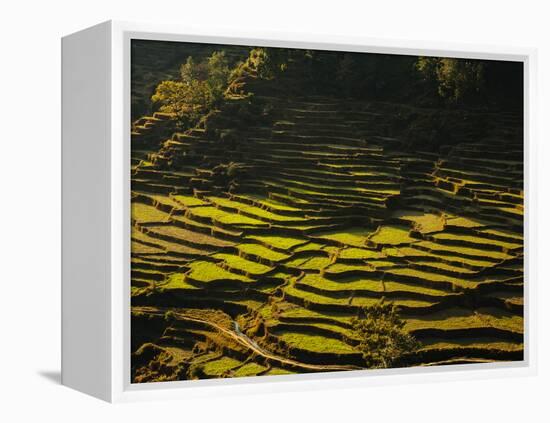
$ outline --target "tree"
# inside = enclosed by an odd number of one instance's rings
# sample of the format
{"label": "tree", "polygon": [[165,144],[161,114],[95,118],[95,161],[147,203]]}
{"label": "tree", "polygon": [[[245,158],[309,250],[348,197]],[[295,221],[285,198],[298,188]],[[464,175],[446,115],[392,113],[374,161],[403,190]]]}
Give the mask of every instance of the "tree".
{"label": "tree", "polygon": [[180,74],[181,82],[188,84],[190,84],[194,81],[205,81],[208,77],[208,69],[205,63],[195,63],[195,62],[192,56],[189,56],[186,61],[186,63],[180,66]]}
{"label": "tree", "polygon": [[159,111],[175,114],[178,119],[183,126],[194,126],[199,119],[219,104],[223,97],[230,71],[224,52],[214,52],[207,60],[196,64],[192,57],[188,58],[185,64],[180,67],[180,79],[160,82],[151,100],[159,106]]}
{"label": "tree", "polygon": [[358,69],[357,64],[352,54],[345,54],[342,59],[339,63],[336,72],[336,79],[339,83],[344,93],[349,98],[357,87],[357,83]]}
{"label": "tree", "polygon": [[393,303],[385,303],[383,298],[379,303],[363,309],[363,317],[356,317],[352,319],[352,324],[354,329],[359,336],[360,340],[358,347],[362,354],[368,368],[386,368],[398,365],[404,354],[411,353],[418,349],[419,345],[415,338],[402,329],[406,323],[399,318],[396,308]]}
{"label": "tree", "polygon": [[214,52],[207,60],[207,77],[206,82],[212,96],[212,100],[217,103],[223,98],[223,95],[228,83],[228,78],[230,74],[230,69],[224,51],[220,52]]}
{"label": "tree", "polygon": [[486,65],[483,61],[466,59],[425,57],[419,57],[416,64],[416,68],[421,74],[426,82],[437,89],[437,92],[440,97],[452,103],[461,103],[482,98],[485,93],[485,71]]}

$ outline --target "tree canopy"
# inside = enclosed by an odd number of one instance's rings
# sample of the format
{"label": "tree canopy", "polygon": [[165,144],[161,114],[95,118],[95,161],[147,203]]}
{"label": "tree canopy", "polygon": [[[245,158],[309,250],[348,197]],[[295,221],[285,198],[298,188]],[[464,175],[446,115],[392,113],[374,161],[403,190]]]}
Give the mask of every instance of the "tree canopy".
{"label": "tree canopy", "polygon": [[364,308],[362,317],[357,317],[352,320],[353,328],[360,338],[360,342],[358,348],[362,353],[367,367],[372,368],[386,368],[398,365],[404,354],[413,352],[418,349],[419,345],[415,338],[402,329],[406,323],[399,318],[396,308],[393,303],[386,303],[383,298],[380,302],[372,306]]}
{"label": "tree canopy", "polygon": [[187,60],[181,67],[179,80],[162,81],[157,87],[151,101],[158,106],[160,111],[175,114],[180,121],[188,126],[195,124],[201,117],[218,104],[223,98],[224,92],[227,86],[230,69],[224,51],[215,52],[203,62],[196,63],[191,56]]}

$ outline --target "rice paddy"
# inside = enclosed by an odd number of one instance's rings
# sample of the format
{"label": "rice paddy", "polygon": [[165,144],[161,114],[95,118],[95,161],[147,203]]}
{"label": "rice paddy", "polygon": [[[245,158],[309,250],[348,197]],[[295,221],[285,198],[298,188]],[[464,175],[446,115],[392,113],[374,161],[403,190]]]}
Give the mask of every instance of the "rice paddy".
{"label": "rice paddy", "polygon": [[[364,307],[392,301],[408,332],[421,346],[407,357],[407,366],[521,360],[523,355],[523,186],[518,123],[512,115],[491,115],[491,125],[484,137],[470,136],[434,150],[410,149],[404,140],[387,136],[386,117],[405,113],[409,106],[350,100],[330,95],[286,98],[276,91],[265,94],[258,88],[256,99],[264,105],[261,113],[243,125],[228,107],[219,113],[225,120],[181,133],[167,128],[163,115],[144,117],[132,135],[132,353],[134,381],[263,376],[366,368],[351,321]],[[244,176],[220,177],[219,165],[243,164]],[[235,145],[225,145],[217,137],[221,131],[237,131]],[[484,162],[496,151],[503,155]]]}

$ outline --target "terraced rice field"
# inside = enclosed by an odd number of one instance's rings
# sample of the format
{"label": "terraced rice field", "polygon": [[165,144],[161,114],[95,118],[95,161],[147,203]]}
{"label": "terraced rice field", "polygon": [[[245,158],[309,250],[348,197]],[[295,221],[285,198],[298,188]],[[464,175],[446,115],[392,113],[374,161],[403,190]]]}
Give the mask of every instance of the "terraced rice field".
{"label": "terraced rice field", "polygon": [[[397,305],[407,331],[421,343],[420,349],[407,357],[408,366],[519,360],[523,358],[523,174],[521,126],[518,116],[504,114],[492,117],[490,135],[441,148],[439,153],[406,150],[398,139],[386,138],[376,104],[357,104],[328,97],[285,99],[271,97],[263,99],[272,105],[268,125],[242,128],[238,148],[228,149],[198,129],[169,136],[153,124],[146,138],[136,132],[133,139],[132,200],[132,341],[134,382],[199,378],[233,377],[358,369],[365,368],[350,321],[362,307],[375,304],[382,298]],[[246,164],[251,171],[230,188],[219,184],[213,176],[215,165],[232,161]]]}

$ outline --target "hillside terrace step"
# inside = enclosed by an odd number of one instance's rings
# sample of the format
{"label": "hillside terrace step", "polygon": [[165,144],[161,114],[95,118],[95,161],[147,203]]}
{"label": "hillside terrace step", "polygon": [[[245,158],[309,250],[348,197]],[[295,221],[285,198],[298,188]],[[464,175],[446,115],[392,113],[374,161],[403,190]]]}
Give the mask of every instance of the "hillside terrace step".
{"label": "hillside terrace step", "polygon": [[164,252],[157,252],[159,253],[147,254],[136,254],[132,253],[132,257],[145,260],[149,262],[162,264],[166,264],[177,265],[182,267],[190,261],[188,258],[173,256],[168,253]]}
{"label": "hillside terrace step", "polygon": [[449,300],[452,302],[453,297],[457,298],[460,294],[450,292],[446,295],[435,295],[413,290],[395,290],[391,291],[363,289],[359,288],[353,289],[331,290],[324,289],[323,287],[298,282],[295,286],[299,290],[316,294],[336,299],[340,298],[348,298],[352,295],[355,297],[360,297],[378,299],[383,297],[389,299],[390,302],[394,299],[401,300],[414,300],[427,301],[435,303],[445,300]]}
{"label": "hillside terrace step", "polygon": [[500,188],[507,189],[512,186],[513,178],[509,178],[509,173],[506,173],[505,176],[496,176],[490,173],[486,174],[475,171],[469,171],[456,167],[450,167],[450,164],[447,163],[443,166],[438,167],[434,173],[434,176],[452,178],[458,181],[462,181],[465,183],[471,182],[472,183],[482,183],[494,186],[494,188]]}
{"label": "hillside terrace step", "polygon": [[310,135],[294,134],[282,131],[272,133],[272,139],[276,142],[294,143],[298,146],[304,144],[313,144],[317,143],[322,144],[334,144],[338,143],[351,145],[364,143],[363,138],[353,137],[348,137],[336,136],[328,134],[316,135]]}
{"label": "hillside terrace step", "polygon": [[348,210],[355,210],[370,218],[383,218],[385,214],[385,208],[380,209],[371,207],[371,205],[364,202],[344,201],[337,200],[335,201],[327,201],[327,197],[317,198],[304,196],[288,195],[288,190],[274,188],[270,190],[268,194],[270,198],[294,207],[299,207],[303,201],[307,201],[308,207],[318,209],[314,214],[318,216],[329,216],[340,215]]}
{"label": "hillside terrace step", "polygon": [[478,159],[481,157],[485,157],[493,161],[514,162],[521,162],[523,158],[523,150],[518,150],[508,149],[504,151],[502,149],[492,148],[483,148],[483,146],[476,148],[476,146],[465,146],[461,145],[452,149],[448,157],[456,157],[466,159]]}
{"label": "hillside terrace step", "polygon": [[447,168],[488,175],[505,179],[507,175],[516,174],[512,176],[522,178],[521,170],[522,166],[518,163],[512,165],[494,164],[488,159],[485,166],[482,164],[486,161],[482,160],[476,161],[475,163],[471,160],[459,160],[455,158],[449,158],[451,159],[446,159],[439,165]]}
{"label": "hillside terrace step", "polygon": [[[285,172],[298,176],[300,175],[329,180],[337,179],[342,180],[353,180],[358,181],[378,178],[387,178],[391,180],[395,178],[400,178],[401,170],[392,163],[391,165],[369,165],[343,166],[319,163],[315,167],[309,168],[296,168],[284,169]],[[281,169],[277,167],[272,170]]]}
{"label": "hillside terrace step", "polygon": [[144,233],[152,238],[156,238],[170,242],[184,245],[194,249],[212,252],[224,247],[233,245],[233,243],[228,241],[224,241],[209,235],[174,226],[148,226],[140,228]]}
{"label": "hillside terrace step", "polygon": [[454,162],[462,164],[460,165],[473,166],[481,166],[486,163],[486,168],[492,171],[504,171],[515,170],[519,172],[523,169],[523,162],[516,160],[509,160],[488,158],[480,158],[479,156],[476,158],[450,156],[446,159],[450,162]]}
{"label": "hillside terrace step", "polygon": [[[305,299],[294,292],[290,293],[286,290],[284,296],[285,300],[306,309],[321,313],[348,313],[357,314],[363,309],[363,305],[350,304],[348,300],[341,299],[340,302],[317,302]],[[425,306],[413,307],[401,305],[397,306],[401,315],[405,317],[409,315],[426,315],[444,309],[449,306],[446,303],[442,302],[440,303],[435,303]],[[372,301],[377,301],[373,297]]]}
{"label": "hillside terrace step", "polygon": [[476,195],[477,198],[488,199],[493,199],[501,201],[507,203],[511,205],[524,205],[524,199],[523,195],[518,195],[506,192],[496,192],[493,190],[490,192],[477,192]]}
{"label": "hillside terrace step", "polygon": [[383,156],[379,156],[368,154],[357,153],[346,157],[326,156],[318,159],[321,164],[351,164],[374,165],[384,165],[390,163],[399,163],[387,158]]}
{"label": "hillside terrace step", "polygon": [[244,148],[250,145],[256,148],[261,148],[265,151],[275,152],[280,151],[289,151],[293,152],[314,151],[328,153],[356,152],[376,154],[380,155],[383,154],[383,150],[377,146],[368,144],[367,142],[360,139],[353,141],[348,138],[348,142],[339,144],[318,142],[312,143],[297,143],[293,141],[286,141],[270,140],[255,138],[249,138],[247,143],[240,148]]}
{"label": "hillside terrace step", "polygon": [[316,176],[310,176],[304,172],[304,174],[297,173],[292,171],[281,170],[279,171],[271,169],[269,170],[263,170],[262,174],[274,178],[293,179],[302,182],[309,183],[313,185],[322,185],[324,182],[326,186],[337,188],[340,187],[357,187],[376,190],[376,189],[399,190],[401,180],[398,176],[392,177],[382,175],[377,177],[373,175],[369,176],[352,177],[345,175],[331,175],[325,174],[324,178],[322,172],[316,173],[311,173]]}
{"label": "hillside terrace step", "polygon": [[139,258],[132,258],[131,262],[132,270],[141,271],[150,271],[152,270],[161,273],[167,273],[178,272],[185,268],[185,264],[177,265],[179,264],[171,264],[152,261],[148,261],[147,259]]}
{"label": "hillside terrace step", "polygon": [[132,268],[131,273],[131,280],[137,280],[150,281],[154,284],[156,282],[162,282],[165,278],[165,274],[151,270],[137,269]]}
{"label": "hillside terrace step", "polygon": [[461,195],[470,196],[473,198],[478,199],[482,198],[488,200],[495,199],[511,206],[523,204],[522,197],[508,197],[506,196],[510,188],[493,184],[474,182],[467,182],[451,180],[452,182],[459,186],[457,194]]}
{"label": "hillside terrace step", "polygon": [[321,110],[310,110],[306,108],[294,108],[290,107],[281,112],[286,114],[297,117],[303,116],[309,118],[313,117],[315,118],[334,117],[336,116],[343,120],[361,120],[379,116],[378,114],[371,111],[351,110],[343,110],[342,108],[338,108]]}
{"label": "hillside terrace step", "polygon": [[271,200],[266,196],[250,196],[239,194],[230,195],[230,199],[234,199],[237,201],[267,210],[273,212],[286,216],[303,216],[307,213],[314,212],[314,210],[305,207],[295,208],[286,206],[282,203],[278,203]]}
{"label": "hillside terrace step", "polygon": [[214,225],[208,225],[193,219],[192,216],[177,216],[172,216],[171,221],[173,225],[194,232],[198,232],[227,241],[235,243],[240,242],[244,232],[231,231]]}
{"label": "hillside terrace step", "polygon": [[[443,364],[464,363],[480,363],[506,361],[514,361],[523,360],[523,346],[518,344],[516,350],[504,350],[499,348],[483,347],[476,347],[465,345],[462,346],[439,348],[426,347],[414,354],[414,358],[407,358],[412,365],[422,363],[428,365],[432,363],[435,365]],[[464,357],[468,357],[467,361]],[[431,340],[437,338],[430,338]]]}
{"label": "hillside terrace step", "polygon": [[156,182],[163,182],[170,183],[176,185],[183,185],[189,182],[190,177],[191,178],[195,176],[192,174],[188,174],[178,173],[153,169],[142,168],[138,168],[132,178],[145,181]]}
{"label": "hillside terrace step", "polygon": [[475,200],[470,197],[457,195],[450,191],[438,187],[434,185],[420,185],[418,181],[415,181],[414,185],[404,184],[401,189],[401,194],[406,198],[416,198],[423,196],[431,197],[440,199],[442,201],[448,202],[449,205],[458,205],[466,207],[471,204]]}
{"label": "hillside terrace step", "polygon": [[297,197],[306,199],[311,198],[321,200],[319,202],[336,200],[344,202],[355,202],[360,203],[365,202],[371,205],[377,205],[381,207],[385,205],[386,198],[390,196],[389,194],[383,194],[374,195],[374,191],[362,191],[350,189],[345,190],[335,188],[316,186],[311,186],[293,181],[284,179],[275,179],[271,180],[261,180],[270,190],[288,192]]}
{"label": "hillside terrace step", "polygon": [[272,134],[275,136],[283,135],[290,136],[308,136],[312,137],[321,136],[329,136],[343,138],[356,138],[359,132],[354,128],[348,128],[348,127],[339,129],[339,128],[333,126],[330,130],[325,129],[316,127],[316,125],[310,125],[310,127],[305,127],[301,125],[286,129],[282,130],[273,130]]}
{"label": "hillside terrace step", "polygon": [[445,257],[461,257],[476,261],[485,261],[492,262],[496,264],[501,263],[504,259],[503,257],[496,255],[489,254],[485,251],[471,248],[465,249],[453,248],[453,246],[447,246],[442,244],[427,242],[418,242],[411,246],[412,248],[429,253],[432,253],[438,256]]}
{"label": "hillside terrace step", "polygon": [[176,191],[176,187],[169,185],[165,185],[153,183],[147,180],[139,180],[133,179],[131,182],[131,189],[137,191],[142,191],[151,193],[156,194],[162,193],[163,194],[169,194]]}
{"label": "hillside terrace step", "polygon": [[272,127],[268,127],[272,130],[300,130],[300,128],[304,128],[306,130],[313,129],[317,130],[330,131],[335,129],[338,130],[348,130],[355,133],[355,128],[347,122],[343,121],[338,121],[337,123],[327,124],[316,124],[305,122],[296,122],[292,120],[281,120],[274,122]]}

